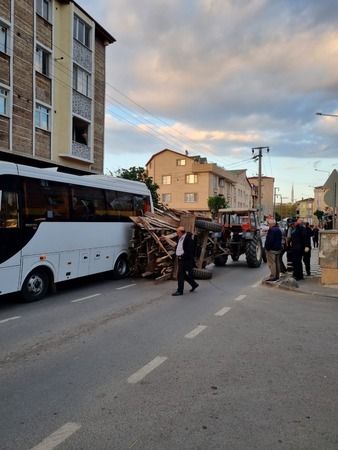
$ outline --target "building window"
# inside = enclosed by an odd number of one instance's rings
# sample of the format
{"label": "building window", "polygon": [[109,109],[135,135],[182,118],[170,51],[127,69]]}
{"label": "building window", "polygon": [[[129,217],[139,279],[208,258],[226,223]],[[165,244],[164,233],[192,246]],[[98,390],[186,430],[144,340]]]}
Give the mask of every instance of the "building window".
{"label": "building window", "polygon": [[186,160],[184,159],[177,159],[176,162],[177,166],[185,166],[186,164]]}
{"label": "building window", "polygon": [[219,178],[219,187],[220,187],[224,188],[225,186],[225,179],[223,178]]}
{"label": "building window", "polygon": [[162,176],[162,184],[170,185],[171,183],[171,175],[166,175]]}
{"label": "building window", "polygon": [[198,181],[198,175],[196,174],[188,174],[190,175],[186,175],[185,180],[186,184],[196,184]]}
{"label": "building window", "polygon": [[171,193],[165,193],[163,194],[162,195],[162,203],[170,203],[172,201],[172,197]]}
{"label": "building window", "polygon": [[83,120],[76,117],[73,117],[73,141],[84,145],[88,146],[89,127],[89,123]]}
{"label": "building window", "polygon": [[0,52],[7,53],[8,51],[8,37],[9,31],[7,27],[0,25]]}
{"label": "building window", "polygon": [[36,106],[35,115],[35,126],[44,130],[49,131],[50,129],[50,109],[42,105],[37,104]]}
{"label": "building window", "polygon": [[192,203],[197,202],[197,193],[185,193],[184,196],[184,201],[187,203]]}
{"label": "building window", "polygon": [[87,47],[90,48],[90,33],[91,29],[89,25],[87,24],[77,16],[75,14],[74,19],[74,24],[73,37],[81,43]]}
{"label": "building window", "polygon": [[0,88],[0,114],[3,115],[8,115],[9,111],[8,97],[9,91],[5,90],[7,89]]}
{"label": "building window", "polygon": [[88,97],[91,97],[91,75],[87,72],[76,65],[74,65],[73,70],[73,88],[80,93]]}
{"label": "building window", "polygon": [[36,0],[36,9],[37,13],[41,16],[46,20],[49,21],[51,17],[51,1],[49,0]]}
{"label": "building window", "polygon": [[45,50],[41,47],[37,46],[36,48],[35,63],[36,70],[46,76],[50,76],[50,52],[49,52]]}

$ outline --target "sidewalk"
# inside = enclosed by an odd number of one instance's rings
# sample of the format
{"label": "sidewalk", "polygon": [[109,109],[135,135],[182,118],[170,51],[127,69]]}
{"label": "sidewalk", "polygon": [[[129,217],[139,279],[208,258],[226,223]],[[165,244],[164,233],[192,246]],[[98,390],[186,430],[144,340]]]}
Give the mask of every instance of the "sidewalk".
{"label": "sidewalk", "polygon": [[321,271],[318,259],[318,248],[314,248],[311,253],[311,276],[304,275],[304,280],[296,281],[288,274],[282,275],[279,281],[275,282],[262,281],[262,284],[270,287],[274,287],[278,288],[316,296],[324,296],[338,299],[338,279],[336,285],[321,285]]}

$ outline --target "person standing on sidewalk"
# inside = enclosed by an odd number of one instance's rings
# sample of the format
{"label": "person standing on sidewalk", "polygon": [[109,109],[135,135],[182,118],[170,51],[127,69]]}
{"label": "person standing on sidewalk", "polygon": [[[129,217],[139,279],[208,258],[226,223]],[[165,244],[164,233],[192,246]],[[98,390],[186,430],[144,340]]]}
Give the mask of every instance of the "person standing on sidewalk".
{"label": "person standing on sidewalk", "polygon": [[310,276],[311,274],[311,269],[310,265],[311,257],[311,239],[313,235],[313,232],[308,222],[306,222],[305,225],[305,245],[303,257],[303,260],[305,267],[307,275]]}
{"label": "person standing on sidewalk", "polygon": [[305,243],[306,235],[305,228],[303,224],[302,219],[298,218],[296,222],[295,226],[291,234],[291,246],[293,269],[293,276],[297,281],[304,279],[303,274],[302,258],[304,253],[305,247]]}
{"label": "person standing on sidewalk", "polygon": [[191,233],[187,233],[184,228],[185,227],[181,226],[177,228],[176,232],[179,238],[178,243],[176,249],[176,256],[178,260],[178,271],[177,276],[178,286],[176,291],[171,295],[176,296],[183,295],[184,287],[184,282],[187,281],[191,286],[190,292],[192,292],[200,285],[193,279],[194,253],[194,242]]}
{"label": "person standing on sidewalk", "polygon": [[280,256],[282,248],[282,233],[280,229],[276,224],[275,220],[271,219],[269,222],[269,229],[266,236],[265,247],[267,257],[267,261],[270,271],[270,277],[265,281],[278,281],[280,274]]}
{"label": "person standing on sidewalk", "polygon": [[314,248],[318,247],[319,237],[319,229],[316,225],[313,229],[313,246]]}

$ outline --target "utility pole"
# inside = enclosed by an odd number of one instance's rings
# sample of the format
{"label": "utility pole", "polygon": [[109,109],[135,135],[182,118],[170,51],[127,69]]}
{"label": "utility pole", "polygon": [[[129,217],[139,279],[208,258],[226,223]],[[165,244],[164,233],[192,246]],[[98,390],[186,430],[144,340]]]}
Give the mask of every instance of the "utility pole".
{"label": "utility pole", "polygon": [[[269,150],[269,147],[254,147],[256,148],[252,148],[253,159],[258,160],[259,171],[258,172],[258,215],[259,223],[261,223],[262,215],[262,160],[262,154],[263,150],[266,150],[268,154]],[[257,150],[258,154],[254,154]]]}

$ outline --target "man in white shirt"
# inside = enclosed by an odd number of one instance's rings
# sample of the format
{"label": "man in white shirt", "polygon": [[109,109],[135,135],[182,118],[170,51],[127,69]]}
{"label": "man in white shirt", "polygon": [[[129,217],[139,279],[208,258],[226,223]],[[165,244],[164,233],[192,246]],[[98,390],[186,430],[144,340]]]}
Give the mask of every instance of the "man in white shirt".
{"label": "man in white shirt", "polygon": [[178,271],[177,276],[178,286],[176,291],[172,295],[174,296],[183,295],[184,287],[184,281],[187,281],[191,286],[190,292],[192,292],[199,286],[196,282],[193,277],[194,255],[194,242],[191,233],[186,233],[184,226],[179,226],[176,231],[179,239],[176,249],[176,256],[178,260]]}

